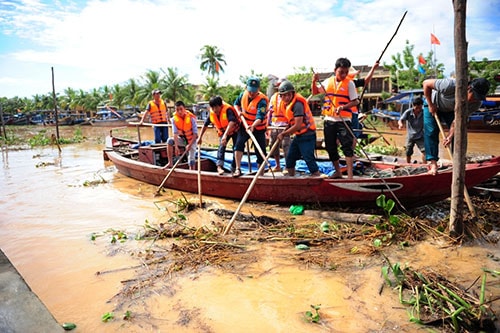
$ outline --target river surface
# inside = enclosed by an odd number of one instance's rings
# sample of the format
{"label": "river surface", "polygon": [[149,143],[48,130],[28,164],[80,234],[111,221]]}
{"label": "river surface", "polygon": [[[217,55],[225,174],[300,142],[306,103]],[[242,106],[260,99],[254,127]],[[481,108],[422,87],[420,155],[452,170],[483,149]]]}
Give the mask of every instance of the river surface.
{"label": "river surface", "polygon": [[[395,291],[386,288],[382,294],[378,293],[383,280],[380,273],[381,260],[349,258],[349,249],[345,249],[344,260],[357,260],[356,269],[325,271],[291,264],[281,243],[266,243],[257,252],[263,259],[252,266],[252,278],[211,269],[190,274],[172,276],[164,281],[170,292],[139,297],[129,306],[133,320],[123,321],[124,308],[116,311],[114,320],[105,323],[100,320],[103,314],[115,311],[114,297],[122,288],[122,281],[134,278],[134,269],[127,269],[140,263],[127,252],[127,246],[148,247],[145,243],[130,241],[125,245],[111,243],[105,232],[110,229],[123,230],[133,235],[143,228],[145,221],[156,223],[165,218],[165,212],[159,209],[154,187],[120,175],[110,163],[103,161],[104,138],[109,128],[81,127],[87,137],[103,137],[80,144],[63,145],[61,153],[54,147],[12,151],[3,148],[1,157],[0,188],[0,246],[30,286],[59,322],[75,322],[78,327],[76,332],[388,332],[413,332],[419,329],[409,321],[406,309],[399,302]],[[449,274],[448,278],[464,285],[470,285],[481,273],[481,266],[499,270],[498,264],[487,258],[487,253],[500,258],[499,244],[474,246],[442,246],[438,240],[414,245],[408,250],[391,254],[392,258],[415,267],[429,267]],[[500,155],[500,134],[483,134],[469,133],[469,152]],[[304,322],[304,312],[321,303],[321,325]],[[257,214],[270,214],[268,206],[248,203],[241,211]],[[228,209],[235,210],[239,202],[210,198],[203,199]],[[404,145],[404,131],[402,135],[384,135],[398,145]],[[500,296],[499,280],[488,285],[493,295]],[[142,128],[142,140],[152,137],[150,129]],[[198,221],[188,221],[194,224],[204,224],[206,216],[201,212]],[[70,136],[74,128],[66,127],[61,130],[62,135]],[[92,233],[104,234],[95,241],[91,240]],[[497,316],[500,307],[496,304]]]}

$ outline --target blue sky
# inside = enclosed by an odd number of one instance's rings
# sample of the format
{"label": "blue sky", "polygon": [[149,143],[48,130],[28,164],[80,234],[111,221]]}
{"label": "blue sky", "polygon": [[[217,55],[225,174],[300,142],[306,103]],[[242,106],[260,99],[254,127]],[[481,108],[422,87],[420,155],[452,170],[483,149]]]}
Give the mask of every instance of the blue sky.
{"label": "blue sky", "polygon": [[[187,75],[191,83],[199,84],[204,82],[204,74],[199,70],[201,48],[205,45],[216,45],[225,56],[227,65],[220,77],[222,83],[238,84],[240,75],[256,73],[281,77],[294,73],[295,69],[303,66],[320,71],[331,70],[337,57],[348,57],[354,65],[371,65],[379,56],[393,34],[405,11],[408,12],[396,36],[385,52],[381,62],[392,63],[391,55],[402,52],[407,39],[414,48],[414,56],[431,51],[430,33],[434,33],[442,43],[435,48],[437,60],[445,65],[445,74],[449,75],[455,68],[453,43],[454,15],[451,0],[411,0],[395,2],[391,0],[374,0],[352,1],[318,0],[311,2],[300,0],[256,0],[252,1],[186,0],[147,1],[143,0],[57,1],[16,0],[12,1],[0,1],[0,97],[31,97],[36,94],[46,94],[52,91],[51,67],[54,69],[56,91],[61,93],[68,87],[87,91],[107,85],[123,84],[130,78],[140,79],[148,70],[160,71],[169,67],[176,68],[180,75]],[[469,0],[467,7],[468,58],[500,60],[500,0]]]}

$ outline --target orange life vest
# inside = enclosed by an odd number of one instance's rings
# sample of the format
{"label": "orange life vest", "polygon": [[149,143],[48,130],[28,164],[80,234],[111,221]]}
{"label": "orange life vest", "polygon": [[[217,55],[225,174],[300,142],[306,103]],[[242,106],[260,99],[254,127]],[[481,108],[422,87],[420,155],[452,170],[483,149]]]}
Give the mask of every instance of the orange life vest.
{"label": "orange life vest", "polygon": [[288,124],[288,120],[286,117],[284,108],[280,107],[280,105],[282,102],[280,98],[279,97],[279,93],[275,93],[275,94],[271,96],[271,98],[269,102],[269,106],[268,110],[270,118],[271,125],[276,125],[281,126],[287,124]]}
{"label": "orange life vest", "polygon": [[[250,127],[256,119],[258,111],[258,105],[261,100],[265,99],[268,104],[269,100],[267,96],[260,91],[257,96],[250,101],[249,100],[249,93],[245,90],[241,99],[242,114],[246,121]],[[263,130],[267,128],[267,117],[265,117],[259,125],[254,128],[257,130]]]}
{"label": "orange life vest", "polygon": [[150,102],[150,106],[149,113],[150,111],[151,122],[154,124],[163,123],[168,121],[167,116],[167,108],[163,100],[160,99],[160,104],[158,108],[158,106],[154,100]]}
{"label": "orange life vest", "polygon": [[236,118],[236,126],[234,126],[231,133],[228,133],[229,136],[236,132],[239,128],[239,121],[237,117],[237,114],[233,106],[225,102],[224,101],[218,117],[214,111],[210,110],[210,120],[217,130],[219,138],[223,135],[227,128],[229,124],[228,115],[227,117],[227,112],[233,112]]}
{"label": "orange life vest", "polygon": [[186,110],[186,114],[184,118],[185,119],[180,118],[177,114],[177,113],[174,114],[173,119],[176,127],[178,131],[178,135],[182,136],[186,138],[188,144],[192,142],[193,138],[193,131],[191,119],[193,118],[196,119],[196,116],[190,112]]}
{"label": "orange life vest", "polygon": [[[295,124],[295,119],[293,111],[293,107],[296,102],[301,102],[304,106],[304,115],[302,124],[300,129],[293,134],[298,135],[303,134],[309,130],[316,130],[316,127],[313,116],[308,103],[306,99],[302,95],[295,93],[293,98],[291,102],[287,106],[286,104],[285,115],[291,127]],[[281,103],[283,108],[285,108],[284,103]]]}
{"label": "orange life vest", "polygon": [[326,93],[324,99],[322,114],[329,117],[339,116],[343,118],[352,118],[352,109],[342,109],[338,115],[334,110],[339,107],[347,104],[350,102],[349,93],[349,85],[351,81],[347,76],[342,82],[337,82],[335,77],[331,77],[328,81],[328,84],[326,88]]}

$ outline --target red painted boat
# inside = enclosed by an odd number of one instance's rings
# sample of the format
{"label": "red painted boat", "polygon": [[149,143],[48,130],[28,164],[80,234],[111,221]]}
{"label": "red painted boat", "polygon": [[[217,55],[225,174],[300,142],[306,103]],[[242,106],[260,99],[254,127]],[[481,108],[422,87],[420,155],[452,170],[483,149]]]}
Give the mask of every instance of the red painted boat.
{"label": "red painted boat", "polygon": [[[418,206],[446,199],[451,195],[452,169],[449,167],[439,171],[435,177],[426,173],[378,178],[366,176],[357,176],[353,179],[334,179],[306,176],[308,175],[292,177],[268,172],[259,177],[248,197],[248,201],[257,201],[287,204],[302,204],[306,203],[347,207],[374,207],[378,195],[383,194],[398,201],[406,208]],[[170,170],[162,167],[166,162],[166,149],[164,145],[131,148],[131,141],[122,141],[116,138],[107,137],[107,147],[104,151],[104,158],[112,161],[119,172],[129,177],[154,185],[159,186]],[[217,175],[215,162],[202,157],[201,166],[202,195],[241,200],[255,177],[255,173],[234,178],[228,173]],[[468,189],[496,175],[500,170],[500,156],[482,162],[467,164],[465,182]],[[175,190],[198,193],[197,171],[188,169],[187,163],[179,163],[163,186]],[[411,165],[385,162],[369,162],[376,168],[398,170]]]}

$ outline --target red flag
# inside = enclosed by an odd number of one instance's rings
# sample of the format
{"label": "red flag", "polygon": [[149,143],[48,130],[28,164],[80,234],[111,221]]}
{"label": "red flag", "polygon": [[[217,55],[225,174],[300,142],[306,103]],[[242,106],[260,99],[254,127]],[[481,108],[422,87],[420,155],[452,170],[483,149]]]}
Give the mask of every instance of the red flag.
{"label": "red flag", "polygon": [[440,45],[440,41],[439,40],[435,35],[431,33],[431,45],[433,44]]}
{"label": "red flag", "polygon": [[220,66],[218,61],[216,61],[215,68],[216,73],[219,73],[220,69]]}
{"label": "red flag", "polygon": [[426,61],[424,57],[420,54],[419,57],[419,64],[426,64]]}

